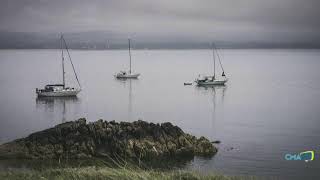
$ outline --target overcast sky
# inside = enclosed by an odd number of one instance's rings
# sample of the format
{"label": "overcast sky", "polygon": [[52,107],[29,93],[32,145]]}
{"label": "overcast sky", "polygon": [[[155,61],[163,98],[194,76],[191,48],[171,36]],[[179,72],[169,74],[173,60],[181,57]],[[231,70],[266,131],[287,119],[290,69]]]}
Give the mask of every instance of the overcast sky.
{"label": "overcast sky", "polygon": [[0,0],[0,31],[33,32],[72,32],[95,31],[110,31],[120,33],[124,33],[128,35],[141,34],[161,36],[181,36],[202,40],[209,39],[227,40],[272,41],[283,41],[287,42],[296,41],[307,42],[320,41],[320,0],[156,0],[66,0]]}

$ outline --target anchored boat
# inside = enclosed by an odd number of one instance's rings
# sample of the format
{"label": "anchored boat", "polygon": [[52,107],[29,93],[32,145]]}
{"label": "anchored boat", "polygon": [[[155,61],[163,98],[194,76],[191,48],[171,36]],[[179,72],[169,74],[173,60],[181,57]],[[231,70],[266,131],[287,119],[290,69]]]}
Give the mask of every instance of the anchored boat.
{"label": "anchored boat", "polygon": [[[214,62],[214,71],[213,76],[211,75],[199,75],[199,76],[195,81],[198,86],[202,86],[219,85],[224,85],[228,80],[225,74],[224,68],[223,68],[220,57],[216,49],[214,44],[212,43],[213,60]],[[216,56],[217,56],[220,66],[222,73],[221,77],[217,77],[216,74]]]}
{"label": "anchored boat", "polygon": [[[36,92],[39,97],[63,97],[76,96],[81,90],[81,86],[77,75],[69,52],[68,47],[64,38],[63,39],[63,35],[62,34],[60,39],[61,43],[61,50],[62,64],[62,68],[63,80],[62,84],[50,84],[45,86],[44,89],[40,89],[36,88]],[[79,88],[71,87],[66,87],[65,78],[65,71],[64,64],[65,62],[64,53],[65,55],[64,50],[64,46],[68,55],[68,59],[70,60],[73,70],[75,76],[79,86]]]}
{"label": "anchored boat", "polygon": [[129,71],[121,71],[114,76],[117,78],[138,78],[140,75],[140,73],[135,73],[132,71],[131,64],[132,64],[131,61],[131,50],[130,43],[130,39],[128,39],[128,43],[129,57],[130,60]]}

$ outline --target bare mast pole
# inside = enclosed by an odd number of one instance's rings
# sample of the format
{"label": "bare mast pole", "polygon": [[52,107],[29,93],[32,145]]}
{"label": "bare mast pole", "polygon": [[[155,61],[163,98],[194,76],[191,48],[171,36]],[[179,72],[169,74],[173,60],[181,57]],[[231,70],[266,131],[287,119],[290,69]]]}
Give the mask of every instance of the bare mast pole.
{"label": "bare mast pole", "polygon": [[63,36],[61,33],[61,39],[60,37],[61,43],[61,52],[62,62],[62,66],[63,80],[63,86],[65,89],[65,72],[64,63],[64,59],[63,44]]}
{"label": "bare mast pole", "polygon": [[220,66],[222,70],[222,76],[226,76],[225,73],[225,71],[222,64],[220,56],[217,50],[217,46],[216,48],[215,44],[213,44],[215,48],[216,53],[219,61]]}
{"label": "bare mast pole", "polygon": [[130,39],[128,39],[129,51],[130,65],[129,73],[131,74],[131,56],[130,43]]}
{"label": "bare mast pole", "polygon": [[214,72],[213,79],[215,79],[215,68],[216,70],[215,65],[215,59],[214,48],[214,44],[212,42],[212,51],[214,64]]}
{"label": "bare mast pole", "polygon": [[75,68],[72,61],[71,56],[69,52],[67,44],[64,38],[63,37],[62,35],[62,40],[66,48],[67,53],[71,64],[72,66],[73,71],[77,81],[80,88],[81,90],[81,85],[79,81],[79,79],[75,70]]}

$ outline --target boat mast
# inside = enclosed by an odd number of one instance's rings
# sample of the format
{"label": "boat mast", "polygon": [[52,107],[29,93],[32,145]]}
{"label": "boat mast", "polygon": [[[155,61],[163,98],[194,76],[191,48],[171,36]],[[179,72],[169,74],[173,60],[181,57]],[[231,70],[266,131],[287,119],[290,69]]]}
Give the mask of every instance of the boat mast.
{"label": "boat mast", "polygon": [[215,79],[215,68],[216,70],[215,65],[215,59],[214,48],[214,44],[212,42],[212,51],[213,55],[214,67],[214,72],[213,79]]}
{"label": "boat mast", "polygon": [[66,47],[66,49],[70,62],[72,66],[73,71],[77,81],[80,88],[81,90],[81,85],[78,78],[77,74],[75,70],[75,68],[72,61],[71,56],[69,52],[67,44],[64,38],[63,37],[62,35],[61,38],[65,47]]}
{"label": "boat mast", "polygon": [[130,43],[130,39],[128,39],[129,51],[130,65],[129,73],[131,74],[131,56]]}
{"label": "boat mast", "polygon": [[61,41],[61,52],[62,62],[62,66],[63,80],[63,87],[65,87],[65,72],[64,63],[64,59],[63,44],[63,39],[61,38],[63,38],[62,34],[60,39]]}
{"label": "boat mast", "polygon": [[226,76],[225,73],[221,60],[220,56],[215,45],[213,44],[215,48],[216,52],[219,62],[220,66],[222,70],[222,76],[226,77],[224,76]]}

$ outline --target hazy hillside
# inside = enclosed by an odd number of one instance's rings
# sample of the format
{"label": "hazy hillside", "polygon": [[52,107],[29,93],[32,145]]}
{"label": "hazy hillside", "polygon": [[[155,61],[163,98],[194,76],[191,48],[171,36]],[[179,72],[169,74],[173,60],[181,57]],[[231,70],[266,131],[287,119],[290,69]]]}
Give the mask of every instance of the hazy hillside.
{"label": "hazy hillside", "polygon": [[[70,48],[75,49],[122,49],[127,48],[127,35],[119,33],[98,31],[92,31],[90,32],[64,33],[64,36]],[[0,32],[0,49],[51,49],[60,48],[59,39],[60,33],[36,33],[14,32]],[[202,39],[196,39],[182,36],[178,37],[145,35],[140,34],[136,34],[129,38],[133,39],[133,48],[138,49],[200,49],[209,48],[211,39],[206,40]],[[268,42],[241,42],[223,41],[214,41],[219,48],[320,48],[320,43],[316,42],[312,43],[308,42],[278,42],[274,43]]]}

